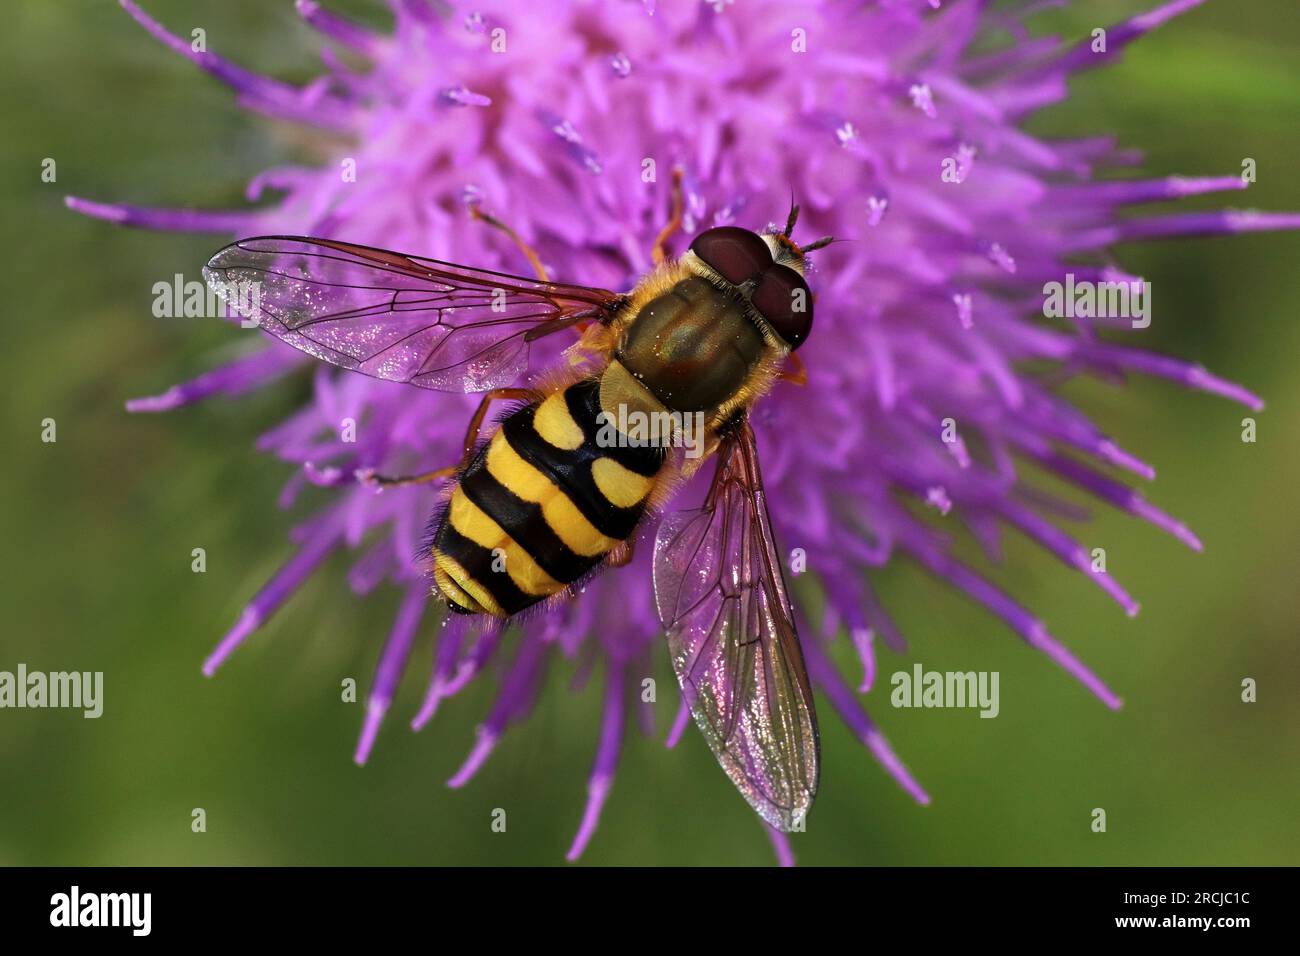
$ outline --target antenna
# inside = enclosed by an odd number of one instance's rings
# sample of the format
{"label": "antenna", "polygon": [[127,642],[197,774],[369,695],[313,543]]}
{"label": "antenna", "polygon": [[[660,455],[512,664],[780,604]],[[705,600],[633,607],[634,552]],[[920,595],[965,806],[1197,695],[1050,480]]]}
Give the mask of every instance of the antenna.
{"label": "antenna", "polygon": [[793,194],[792,196],[792,202],[786,225],[783,231],[782,235],[788,238],[790,237],[800,212],[800,208],[798,204],[793,202]]}

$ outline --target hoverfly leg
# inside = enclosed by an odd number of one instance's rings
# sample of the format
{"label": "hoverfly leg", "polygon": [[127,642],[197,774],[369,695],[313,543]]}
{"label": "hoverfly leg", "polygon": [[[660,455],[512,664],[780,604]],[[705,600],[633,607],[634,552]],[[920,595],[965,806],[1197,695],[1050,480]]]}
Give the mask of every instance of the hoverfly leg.
{"label": "hoverfly leg", "polygon": [[610,551],[606,563],[609,568],[620,568],[629,564],[633,560],[635,543],[634,539],[627,539]]}
{"label": "hoverfly leg", "polygon": [[468,426],[464,441],[462,456],[458,464],[408,476],[393,476],[376,474],[372,469],[359,469],[356,473],[356,480],[380,492],[386,487],[414,484],[420,484],[451,477],[468,467],[474,457],[482,424],[492,403],[501,400],[520,400],[530,398],[534,395],[529,389],[512,387],[494,389],[485,393]]}
{"label": "hoverfly leg", "polygon": [[469,208],[471,217],[503,232],[513,241],[527,259],[539,280],[543,282],[550,282],[548,274],[537,252],[522,239],[515,230],[499,219],[489,213],[484,212],[476,205]]}
{"label": "hoverfly leg", "polygon": [[570,369],[590,365],[596,357],[608,355],[616,344],[616,335],[606,324],[595,322],[583,322],[577,325],[582,337],[563,351]]}
{"label": "hoverfly leg", "polygon": [[786,357],[786,365],[777,375],[778,380],[787,382],[801,387],[808,385],[808,376],[807,367],[796,353],[792,352]]}
{"label": "hoverfly leg", "polygon": [[671,200],[671,210],[669,222],[663,227],[657,236],[652,251],[652,259],[655,265],[663,263],[667,257],[666,243],[682,226],[684,210],[683,189],[683,172],[681,167],[675,167],[672,173]]}
{"label": "hoverfly leg", "polygon": [[358,469],[355,473],[356,480],[361,484],[369,486],[377,492],[387,487],[425,483],[453,476],[458,470],[454,465],[419,474],[404,476],[393,476],[376,474],[372,469]]}
{"label": "hoverfly leg", "polygon": [[485,393],[468,426],[463,447],[463,454],[457,470],[467,467],[473,459],[483,421],[491,404],[495,401],[525,400],[533,397],[533,392],[526,388],[508,387],[494,389]]}

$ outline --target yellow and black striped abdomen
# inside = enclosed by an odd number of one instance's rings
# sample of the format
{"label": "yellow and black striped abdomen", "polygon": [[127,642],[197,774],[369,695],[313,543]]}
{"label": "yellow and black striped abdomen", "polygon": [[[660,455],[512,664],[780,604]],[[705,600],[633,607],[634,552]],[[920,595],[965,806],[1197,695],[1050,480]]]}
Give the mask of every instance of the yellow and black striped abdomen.
{"label": "yellow and black striped abdomen", "polygon": [[642,516],[663,461],[663,448],[648,446],[601,447],[596,441],[600,431],[599,380],[587,379],[511,413],[460,478],[433,534],[431,557],[436,586],[456,611],[509,616],[561,591],[588,573],[614,548],[631,535]]}

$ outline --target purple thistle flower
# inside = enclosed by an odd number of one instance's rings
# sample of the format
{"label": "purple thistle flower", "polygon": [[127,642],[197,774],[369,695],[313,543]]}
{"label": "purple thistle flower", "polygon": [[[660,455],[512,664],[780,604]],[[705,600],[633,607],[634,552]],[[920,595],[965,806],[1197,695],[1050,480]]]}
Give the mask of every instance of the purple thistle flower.
{"label": "purple thistle flower", "polygon": [[[686,233],[733,222],[756,228],[783,214],[792,191],[804,208],[801,230],[845,239],[816,254],[817,328],[802,351],[809,387],[778,386],[754,416],[778,540],[811,556],[808,590],[819,589],[826,611],[800,628],[811,677],[835,710],[899,784],[921,804],[930,800],[877,729],[824,646],[843,631],[862,660],[861,692],[874,681],[876,638],[897,654],[904,643],[868,576],[898,556],[911,559],[994,614],[1113,709],[1119,697],[1050,634],[1042,620],[957,558],[942,523],[962,521],[993,561],[1004,529],[1014,529],[1089,578],[1131,616],[1139,606],[1110,574],[1091,572],[1087,549],[1051,519],[1079,515],[1021,474],[1025,461],[1199,549],[1195,535],[1112,474],[1153,478],[1151,466],[1118,445],[1051,387],[1067,376],[1145,373],[1261,409],[1258,397],[1194,364],[1145,352],[1096,333],[1128,331],[1128,323],[1076,319],[1070,327],[1042,321],[1042,287],[1071,273],[1080,281],[1131,281],[1106,252],[1119,241],[1300,227],[1300,215],[1231,211],[1122,216],[1124,206],[1246,188],[1241,176],[1104,180],[1098,174],[1136,162],[1107,136],[1047,142],[1024,131],[1026,117],[1065,98],[1071,74],[1111,62],[1130,42],[1202,1],[1176,0],[1108,30],[1106,47],[1030,36],[1021,20],[1033,11],[995,11],[981,1],[848,4],[590,2],[436,12],[427,0],[391,0],[394,27],[382,35],[303,0],[299,14],[326,39],[323,76],[301,88],[260,76],[174,36],[129,0],[120,2],[149,33],[233,89],[240,107],[349,138],[332,165],[270,168],[248,184],[249,202],[274,194],[271,205],[231,211],[147,208],[68,198],[75,211],[126,225],[227,235],[295,234],[339,238],[513,273],[527,272],[518,251],[498,233],[468,220],[472,204],[507,222],[537,250],[556,279],[625,290],[649,267],[651,242],[667,218],[669,170],[682,168],[686,184]],[[415,643],[437,614],[415,559],[436,491],[405,486],[377,495],[354,479],[358,471],[413,472],[455,461],[474,396],[433,395],[319,366],[312,401],[256,443],[295,467],[279,503],[290,508],[306,483],[334,488],[333,500],[294,531],[298,552],[254,597],[203,666],[210,675],[337,549],[357,551],[348,581],[359,595],[390,581],[406,593],[375,672],[355,760],[365,763]],[[577,859],[593,833],[614,777],[637,681],[664,640],[648,584],[650,548],[641,546],[632,565],[594,579],[576,601],[527,621],[469,756],[448,785],[466,784],[509,725],[529,715],[547,655],[586,653],[603,667],[604,705],[585,812],[568,856]],[[302,354],[269,340],[263,350],[127,407],[156,412],[248,391],[309,364]],[[418,728],[497,655],[502,634],[457,620],[442,623]],[[772,834],[779,860],[792,860],[784,836]],[[687,724],[684,708],[667,736],[674,744]],[[973,52],[973,40],[1003,38],[990,52]],[[1058,369],[1056,377],[1025,373],[1027,363]]]}

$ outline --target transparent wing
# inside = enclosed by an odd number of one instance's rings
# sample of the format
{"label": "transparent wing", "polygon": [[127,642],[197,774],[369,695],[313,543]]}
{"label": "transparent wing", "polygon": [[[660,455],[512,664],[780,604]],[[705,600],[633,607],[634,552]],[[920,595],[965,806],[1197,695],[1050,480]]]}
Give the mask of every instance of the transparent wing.
{"label": "transparent wing", "polygon": [[812,694],[767,513],[753,433],[744,421],[721,446],[717,468],[703,508],[674,514],[662,523],[655,543],[654,582],[657,607],[667,633],[673,665],[696,722],[729,777],[754,809],[771,825],[786,832],[796,827],[816,795],[819,776],[819,741]]}
{"label": "transparent wing", "polygon": [[445,391],[482,391],[515,383],[527,368],[530,342],[584,320],[598,320],[610,314],[621,296],[607,290],[543,282],[343,242],[299,237],[261,237],[241,240],[217,252],[203,270],[209,285],[240,313],[285,342],[323,361],[379,378]]}

